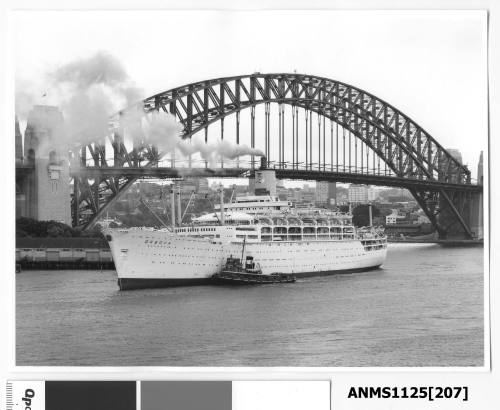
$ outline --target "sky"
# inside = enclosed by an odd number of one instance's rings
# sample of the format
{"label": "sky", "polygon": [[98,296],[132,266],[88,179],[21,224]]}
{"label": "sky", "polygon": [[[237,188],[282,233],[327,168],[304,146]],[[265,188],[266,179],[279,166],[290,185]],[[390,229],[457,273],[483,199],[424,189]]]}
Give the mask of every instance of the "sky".
{"label": "sky", "polygon": [[43,84],[45,73],[77,59],[89,57],[99,51],[109,52],[121,61],[133,82],[141,88],[144,97],[195,81],[254,72],[296,72],[323,76],[357,86],[385,100],[412,118],[446,148],[458,148],[475,177],[480,150],[487,148],[487,72],[486,13],[479,11],[393,11],[280,11],[217,11],[91,12],[17,12],[12,15],[13,52],[16,80],[21,84]]}

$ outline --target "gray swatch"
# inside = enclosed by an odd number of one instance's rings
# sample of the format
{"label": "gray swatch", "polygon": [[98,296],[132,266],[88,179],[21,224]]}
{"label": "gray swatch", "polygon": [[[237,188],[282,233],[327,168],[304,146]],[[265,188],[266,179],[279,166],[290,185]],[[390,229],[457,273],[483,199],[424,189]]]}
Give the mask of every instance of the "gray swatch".
{"label": "gray swatch", "polygon": [[232,410],[232,381],[143,381],[141,384],[141,410]]}

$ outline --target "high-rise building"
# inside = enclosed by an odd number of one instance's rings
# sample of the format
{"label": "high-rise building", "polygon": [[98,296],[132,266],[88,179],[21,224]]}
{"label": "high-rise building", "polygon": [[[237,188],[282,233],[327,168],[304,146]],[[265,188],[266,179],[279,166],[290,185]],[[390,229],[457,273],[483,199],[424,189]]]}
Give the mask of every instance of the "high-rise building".
{"label": "high-rise building", "polygon": [[316,205],[321,206],[334,206],[337,204],[336,191],[336,182],[320,181],[316,183],[315,196],[315,201]]}
{"label": "high-rise building", "polygon": [[329,183],[324,181],[319,181],[316,183],[315,196],[315,201],[316,205],[328,205]]}
{"label": "high-rise building", "polygon": [[331,206],[337,206],[337,190],[336,183],[334,182],[329,182],[328,187],[328,204]]}

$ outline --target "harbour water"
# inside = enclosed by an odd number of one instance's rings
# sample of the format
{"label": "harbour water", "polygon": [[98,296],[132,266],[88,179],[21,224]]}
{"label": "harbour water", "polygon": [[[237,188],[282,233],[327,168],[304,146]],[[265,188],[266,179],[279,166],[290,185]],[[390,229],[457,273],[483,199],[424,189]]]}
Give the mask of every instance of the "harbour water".
{"label": "harbour water", "polygon": [[483,248],[445,247],[434,244],[390,244],[386,263],[383,268],[371,272],[300,279],[297,283],[242,287],[199,286],[119,292],[116,282],[116,274],[112,271],[26,271],[16,275],[16,365],[41,366],[321,366],[480,366],[484,365],[484,337]]}

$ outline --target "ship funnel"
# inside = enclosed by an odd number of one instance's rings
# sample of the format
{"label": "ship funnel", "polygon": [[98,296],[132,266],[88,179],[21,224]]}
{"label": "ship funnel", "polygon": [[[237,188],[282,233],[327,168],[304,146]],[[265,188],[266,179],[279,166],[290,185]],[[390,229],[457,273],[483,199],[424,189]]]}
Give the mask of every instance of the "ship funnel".
{"label": "ship funnel", "polygon": [[267,167],[267,158],[264,156],[263,155],[260,159],[260,168],[261,170],[265,170]]}

